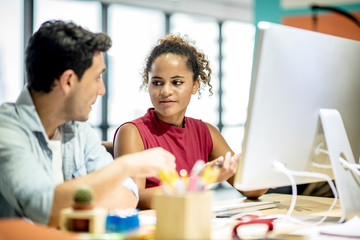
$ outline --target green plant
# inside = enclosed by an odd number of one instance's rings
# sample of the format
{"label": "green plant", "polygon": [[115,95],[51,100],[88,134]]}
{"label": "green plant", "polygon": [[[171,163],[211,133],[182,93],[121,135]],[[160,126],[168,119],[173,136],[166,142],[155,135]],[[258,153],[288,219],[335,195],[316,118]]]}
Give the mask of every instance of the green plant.
{"label": "green plant", "polygon": [[75,203],[83,204],[90,203],[92,202],[93,196],[93,192],[91,188],[87,186],[83,185],[85,186],[82,186],[77,189],[76,190],[74,194],[74,198],[73,199]]}

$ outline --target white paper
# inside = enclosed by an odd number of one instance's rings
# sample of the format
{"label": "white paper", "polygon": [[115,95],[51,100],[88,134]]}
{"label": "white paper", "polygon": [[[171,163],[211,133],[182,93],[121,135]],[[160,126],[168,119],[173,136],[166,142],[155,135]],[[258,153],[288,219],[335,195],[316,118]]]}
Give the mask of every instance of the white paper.
{"label": "white paper", "polygon": [[144,215],[140,214],[139,217],[139,221],[141,226],[146,225],[156,225],[156,216],[146,215]]}
{"label": "white paper", "polygon": [[360,217],[356,216],[342,224],[336,224],[324,226],[319,228],[319,233],[322,234],[351,237],[360,237]]}

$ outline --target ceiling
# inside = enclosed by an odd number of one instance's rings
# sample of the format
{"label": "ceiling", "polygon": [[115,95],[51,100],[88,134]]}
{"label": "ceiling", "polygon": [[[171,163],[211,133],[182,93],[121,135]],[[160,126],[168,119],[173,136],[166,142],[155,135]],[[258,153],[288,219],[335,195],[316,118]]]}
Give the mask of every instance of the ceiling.
{"label": "ceiling", "polygon": [[155,9],[162,10],[169,13],[176,12],[190,13],[213,17],[219,20],[234,20],[248,22],[253,22],[253,0],[102,0],[102,2],[109,3],[119,3],[131,6],[145,7]]}

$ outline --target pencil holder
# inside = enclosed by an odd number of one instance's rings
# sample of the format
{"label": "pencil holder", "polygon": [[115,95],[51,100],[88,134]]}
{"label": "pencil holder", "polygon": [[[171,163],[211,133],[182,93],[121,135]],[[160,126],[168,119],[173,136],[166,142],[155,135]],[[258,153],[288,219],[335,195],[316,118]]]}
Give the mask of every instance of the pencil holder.
{"label": "pencil holder", "polygon": [[155,235],[155,239],[210,239],[211,231],[211,220],[212,214],[211,210],[213,194],[213,191],[202,191],[200,192],[195,192],[182,195],[167,195],[164,193],[157,193],[154,197],[153,201],[156,212],[157,219]]}

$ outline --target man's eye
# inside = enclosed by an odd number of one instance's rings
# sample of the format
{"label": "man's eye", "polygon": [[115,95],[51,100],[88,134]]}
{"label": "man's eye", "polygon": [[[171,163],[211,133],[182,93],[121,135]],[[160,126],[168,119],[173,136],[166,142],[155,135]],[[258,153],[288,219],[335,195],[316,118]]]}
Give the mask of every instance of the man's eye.
{"label": "man's eye", "polygon": [[104,78],[102,77],[106,74],[102,73],[96,77],[98,78],[96,79],[100,79],[100,80]]}

